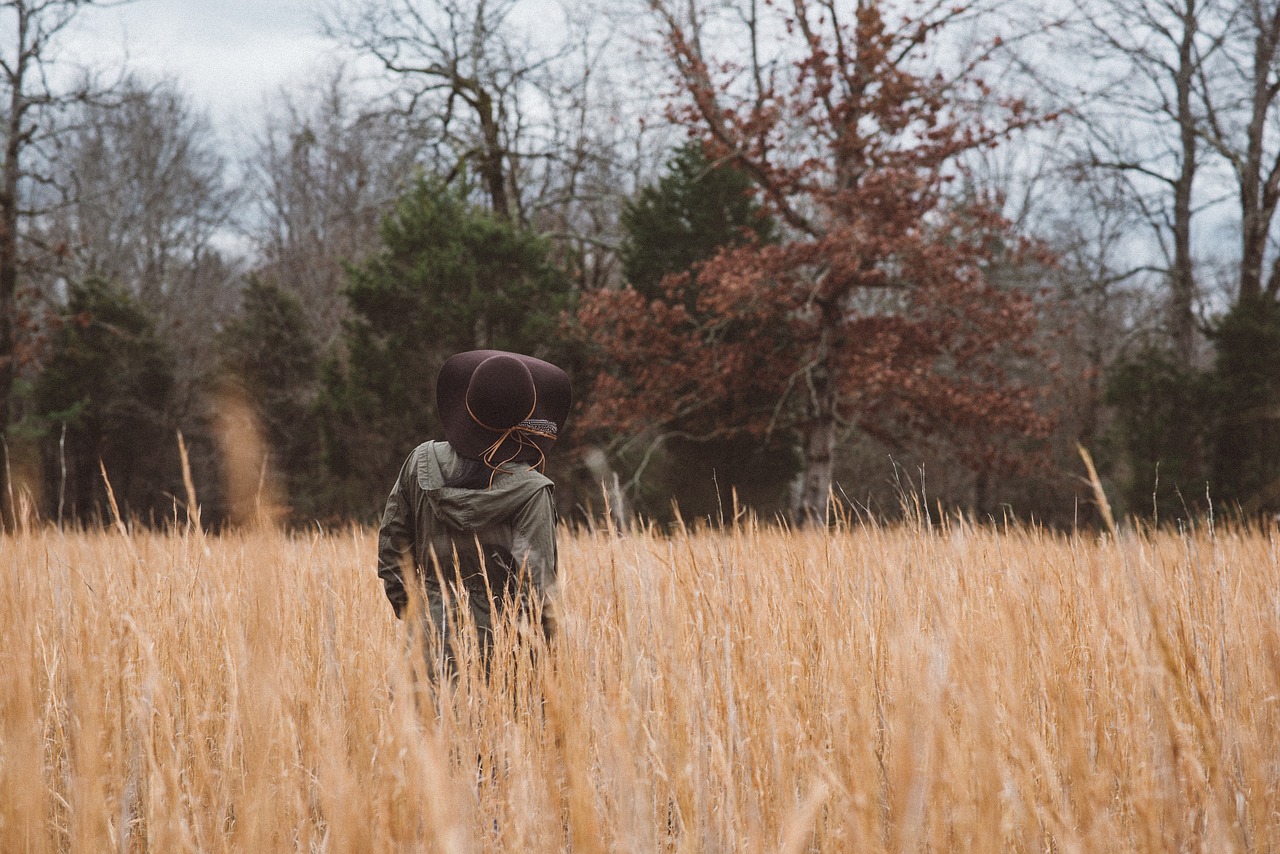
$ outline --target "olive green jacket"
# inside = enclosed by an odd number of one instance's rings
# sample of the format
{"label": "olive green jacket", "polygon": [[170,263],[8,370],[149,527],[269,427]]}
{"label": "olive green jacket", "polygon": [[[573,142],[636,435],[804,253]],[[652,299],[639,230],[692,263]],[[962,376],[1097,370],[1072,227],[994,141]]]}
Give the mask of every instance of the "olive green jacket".
{"label": "olive green jacket", "polygon": [[475,536],[481,544],[497,545],[510,552],[546,606],[557,579],[553,482],[524,463],[509,464],[497,474],[490,488],[481,490],[444,487],[445,480],[459,471],[462,460],[447,442],[439,441],[421,444],[409,455],[387,500],[379,535],[378,573],[397,616],[401,616],[408,599],[404,567],[410,567],[418,576],[417,581],[429,590],[439,584],[432,557],[449,555],[453,547],[449,531]]}

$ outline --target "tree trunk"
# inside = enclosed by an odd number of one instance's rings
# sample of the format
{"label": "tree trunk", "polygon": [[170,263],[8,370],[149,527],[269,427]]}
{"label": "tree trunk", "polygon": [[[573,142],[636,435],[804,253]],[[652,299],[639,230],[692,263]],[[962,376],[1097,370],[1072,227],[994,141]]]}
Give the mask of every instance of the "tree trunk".
{"label": "tree trunk", "polygon": [[[1238,171],[1242,219],[1242,255],[1237,300],[1242,302],[1262,295],[1264,286],[1263,269],[1271,223],[1276,208],[1280,177],[1280,161],[1273,161],[1269,167],[1264,163],[1272,109],[1276,96],[1271,80],[1280,38],[1280,11],[1270,10],[1264,18],[1261,5],[1253,8],[1252,24],[1255,32],[1254,45],[1250,120],[1247,127],[1245,157]],[[1273,272],[1265,284],[1268,294],[1274,294],[1276,272],[1280,267],[1273,266]]]}
{"label": "tree trunk", "polygon": [[1192,192],[1198,164],[1197,155],[1199,142],[1196,120],[1191,103],[1196,67],[1194,44],[1198,27],[1196,0],[1187,0],[1182,13],[1182,37],[1179,47],[1179,62],[1175,80],[1181,161],[1180,173],[1174,181],[1174,220],[1173,224],[1174,258],[1171,276],[1170,330],[1175,356],[1183,366],[1190,366],[1194,358],[1195,330],[1193,309],[1195,286],[1191,246]]}
{"label": "tree trunk", "polygon": [[1242,175],[1240,190],[1242,214],[1241,232],[1242,249],[1237,302],[1244,302],[1260,296],[1262,292],[1262,272],[1267,240],[1267,223],[1263,216],[1261,193],[1259,185],[1260,163],[1253,161],[1254,146],[1251,140],[1249,155]]}
{"label": "tree trunk", "polygon": [[833,480],[834,456],[836,429],[834,411],[823,415],[818,415],[808,424],[805,434],[803,471],[797,519],[802,524],[825,525],[828,520],[829,504]]}
{"label": "tree trunk", "polygon": [[829,343],[833,333],[828,323],[821,336],[815,366],[809,373],[808,382],[810,391],[809,416],[804,428],[804,447],[802,477],[797,513],[798,522],[805,525],[826,525],[828,521],[829,505],[833,482],[834,454],[837,428],[836,417],[836,390],[828,363],[831,356]]}
{"label": "tree trunk", "polygon": [[829,507],[832,490],[837,423],[837,406],[838,394],[832,362],[835,357],[832,343],[840,340],[842,315],[839,306],[841,301],[830,294],[814,298],[814,304],[819,312],[818,338],[805,379],[809,391],[808,412],[803,426],[804,448],[801,486],[796,516],[800,524],[826,525],[829,520]]}
{"label": "tree trunk", "polygon": [[16,511],[10,499],[13,493],[12,485],[9,481],[10,467],[7,440],[12,414],[11,398],[17,367],[17,350],[15,334],[16,290],[18,275],[18,187],[21,173],[19,161],[23,139],[23,118],[26,108],[23,90],[25,65],[22,55],[26,40],[24,9],[19,8],[19,54],[9,73],[10,99],[5,125],[4,167],[0,171],[0,451],[4,457],[0,471],[0,529],[16,530]]}
{"label": "tree trunk", "polygon": [[631,517],[629,503],[623,490],[618,475],[609,462],[606,453],[599,446],[590,446],[584,457],[585,464],[592,475],[601,487],[601,493],[607,509],[607,518],[617,532],[622,532],[628,529]]}
{"label": "tree trunk", "polygon": [[990,488],[990,472],[985,466],[976,470],[973,487],[973,496],[971,511],[976,518],[986,518],[989,512]]}
{"label": "tree trunk", "polygon": [[479,120],[482,137],[482,149],[479,155],[479,169],[482,180],[487,190],[495,216],[504,221],[510,221],[511,213],[507,191],[504,161],[505,152],[501,140],[501,129],[494,114],[493,97],[478,83],[475,88],[475,109]]}

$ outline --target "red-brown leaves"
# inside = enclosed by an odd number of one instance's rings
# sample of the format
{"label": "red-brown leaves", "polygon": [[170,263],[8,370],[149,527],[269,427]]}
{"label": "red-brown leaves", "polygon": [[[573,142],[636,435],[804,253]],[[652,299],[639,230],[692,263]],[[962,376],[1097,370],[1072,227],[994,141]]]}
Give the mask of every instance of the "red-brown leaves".
{"label": "red-brown leaves", "polygon": [[[584,299],[580,320],[597,348],[601,372],[586,419],[591,427],[629,431],[660,424],[703,435],[760,432],[781,422],[803,427],[815,417],[862,424],[879,436],[906,430],[943,433],[972,444],[973,459],[986,463],[1001,457],[996,437],[1042,435],[1048,425],[1035,413],[1033,394],[1008,379],[1004,367],[1013,356],[1027,356],[1034,318],[1029,297],[992,286],[986,272],[993,263],[1017,264],[1022,248],[991,204],[949,195],[958,154],[993,143],[1029,117],[1011,108],[1006,129],[990,127],[966,109],[963,93],[985,93],[982,81],[947,81],[909,61],[955,10],[939,9],[940,19],[887,25],[877,2],[858,3],[852,22],[833,19],[837,6],[794,0],[778,25],[791,39],[791,74],[771,76],[768,91],[741,91],[739,69],[706,60],[662,0],[651,0],[662,16],[684,100],[683,115],[705,134],[710,157],[731,159],[755,179],[768,203],[792,231],[790,241],[774,246],[745,246],[723,251],[695,273],[669,280],[665,298],[646,303],[632,290],[597,293]],[[815,371],[835,382],[835,404],[824,408],[811,400]]]}

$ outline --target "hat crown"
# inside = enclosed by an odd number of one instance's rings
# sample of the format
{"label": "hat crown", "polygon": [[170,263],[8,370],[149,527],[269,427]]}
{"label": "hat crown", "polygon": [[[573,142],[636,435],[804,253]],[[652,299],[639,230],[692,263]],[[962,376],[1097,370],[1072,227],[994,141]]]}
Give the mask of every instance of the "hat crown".
{"label": "hat crown", "polygon": [[436,385],[437,407],[446,440],[462,456],[482,461],[488,454],[493,460],[541,463],[563,429],[572,401],[572,387],[565,371],[550,363],[531,356],[496,350],[475,350],[454,354],[441,366]]}
{"label": "hat crown", "polygon": [[467,386],[466,403],[469,415],[481,426],[494,431],[507,431],[531,416],[536,406],[537,396],[536,386],[529,368],[519,359],[512,355],[499,354],[487,358],[476,367]]}

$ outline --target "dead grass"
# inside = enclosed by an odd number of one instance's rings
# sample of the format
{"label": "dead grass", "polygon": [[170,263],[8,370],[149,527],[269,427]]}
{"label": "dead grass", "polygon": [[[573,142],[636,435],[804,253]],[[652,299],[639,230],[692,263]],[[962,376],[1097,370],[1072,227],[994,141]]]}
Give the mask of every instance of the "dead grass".
{"label": "dead grass", "polygon": [[1251,851],[1280,847],[1280,549],[1268,534],[1232,531],[1064,537],[1022,527],[996,531],[956,523],[943,528],[856,526],[835,532],[787,532],[746,524],[729,533],[562,537],[562,632],[555,651],[481,681],[472,671],[440,699],[423,690],[373,571],[374,535],[365,529],[327,536],[31,532],[0,541],[0,852],[452,851]]}

